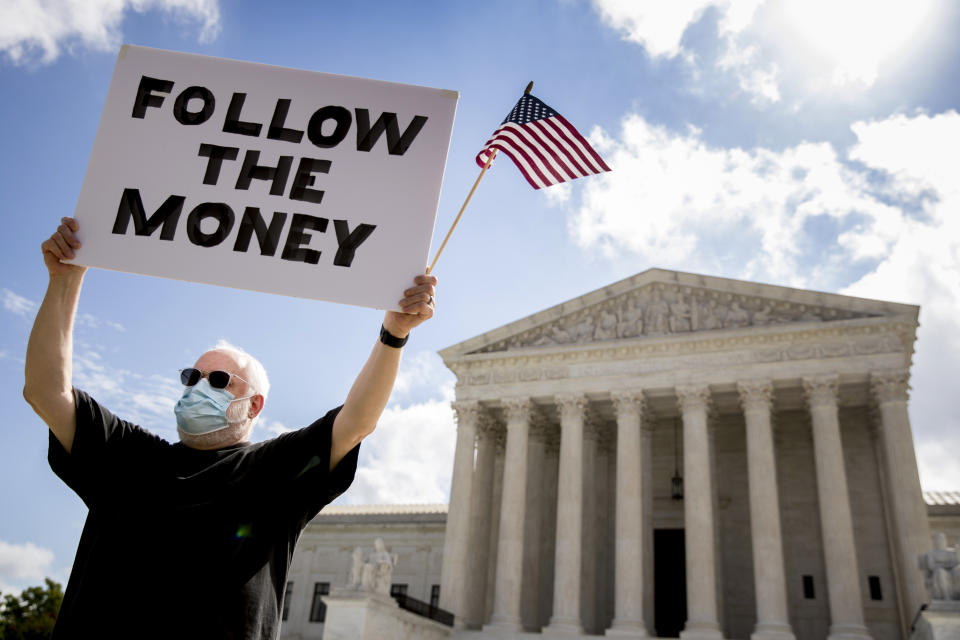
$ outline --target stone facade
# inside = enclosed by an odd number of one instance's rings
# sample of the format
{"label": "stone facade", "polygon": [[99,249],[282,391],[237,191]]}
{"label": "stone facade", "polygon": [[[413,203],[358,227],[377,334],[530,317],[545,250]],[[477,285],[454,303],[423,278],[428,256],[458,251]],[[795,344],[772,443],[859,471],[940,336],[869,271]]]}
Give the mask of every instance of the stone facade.
{"label": "stone facade", "polygon": [[432,589],[439,584],[448,505],[404,505],[391,507],[375,506],[327,506],[305,529],[297,545],[288,577],[290,599],[284,604],[288,612],[281,629],[280,640],[318,640],[323,637],[325,622],[311,621],[314,595],[317,585],[328,585],[330,591],[348,587],[352,580],[353,553],[356,547],[374,548],[377,538],[382,538],[387,549],[398,557],[392,576],[392,584],[405,586],[408,596],[430,603]]}
{"label": "stone facade", "polygon": [[[419,599],[429,600],[430,586],[440,585],[441,571],[437,558],[441,553],[448,505],[369,505],[353,507],[329,506],[309,524],[294,557],[291,574],[294,587],[290,605],[291,612],[301,612],[301,616],[291,615],[282,628],[280,639],[321,638],[326,625],[308,622],[313,584],[329,580],[332,592],[350,583],[350,552],[355,542],[383,537],[389,549],[395,546],[405,553],[414,548],[430,546],[428,557],[432,558],[424,575],[413,570],[398,575],[401,584],[409,584],[409,594]],[[960,491],[952,492],[924,492],[933,534],[944,532],[950,546],[960,547]],[[792,584],[787,586],[791,602],[808,602],[806,607],[793,612],[798,627],[809,630],[802,635],[816,636],[825,627],[826,605],[816,607],[816,600],[803,601],[802,584]],[[724,572],[749,576],[752,566],[741,566],[746,560],[744,545],[728,539],[724,544],[728,550],[723,556]],[[791,545],[785,560],[788,568],[814,571],[813,559],[804,555],[812,552],[801,545]],[[663,511],[663,517],[654,522],[658,528],[676,526],[678,515],[671,516],[669,506],[676,505],[662,490],[658,498],[658,511]],[[804,534],[802,512],[796,512],[793,518],[782,520],[792,533],[787,539],[803,540]],[[740,619],[733,626],[744,631],[730,637],[745,637],[749,634],[749,612],[737,615],[736,609],[732,617]],[[737,589],[743,592],[734,598],[744,603],[755,596],[749,579],[739,581]],[[659,460],[658,480],[668,483],[673,471],[672,460]],[[655,446],[667,448],[672,445],[669,425],[665,425]],[[822,565],[816,572],[816,584],[824,584]],[[460,631],[459,637],[479,637],[478,632]],[[736,468],[728,470],[723,465],[720,473],[734,473]],[[737,451],[732,450],[730,460],[735,463]],[[599,599],[612,597],[608,589]],[[733,518],[743,520],[744,513]],[[865,604],[871,609],[872,599]],[[315,553],[318,548],[328,552]],[[722,499],[721,504],[732,504]],[[881,584],[890,584],[885,578]]]}
{"label": "stone facade", "polygon": [[[930,531],[921,495],[907,411],[908,377],[917,323],[918,307],[660,270],[650,270],[443,350],[440,355],[456,376],[457,437],[441,605],[457,614],[459,628],[498,638],[525,633],[630,637],[677,633],[687,639],[897,638],[906,636],[910,619],[925,597],[913,559],[929,545]],[[503,440],[502,451],[482,469],[474,454],[488,438]],[[683,573],[684,597],[657,595],[670,572]],[[683,538],[679,556],[654,547],[670,531]],[[671,474],[682,469],[684,500],[671,500]],[[454,579],[487,567],[485,584]],[[481,509],[487,525],[499,515],[499,528],[474,527]],[[479,423],[499,425],[478,433]]]}
{"label": "stone facade", "polygon": [[[446,364],[458,376],[455,403],[458,429],[444,545],[443,526],[420,533],[429,538],[428,564],[441,575],[440,606],[457,614],[457,638],[512,638],[522,634],[633,637],[752,638],[752,640],[907,638],[913,614],[926,597],[915,557],[930,548],[930,523],[921,493],[906,405],[918,307],[654,269],[476,337],[440,352]],[[359,540],[329,507],[307,528],[292,573],[295,600],[298,580],[313,581],[322,562],[297,560],[323,545],[310,545],[311,535],[333,550],[338,536],[345,581],[351,549],[380,535],[394,552],[399,546],[415,547],[414,530],[398,521],[388,527],[358,523]],[[682,476],[683,499],[672,497],[674,476]],[[420,576],[420,596],[429,601],[427,587],[436,578]],[[386,533],[399,526],[396,543]]]}

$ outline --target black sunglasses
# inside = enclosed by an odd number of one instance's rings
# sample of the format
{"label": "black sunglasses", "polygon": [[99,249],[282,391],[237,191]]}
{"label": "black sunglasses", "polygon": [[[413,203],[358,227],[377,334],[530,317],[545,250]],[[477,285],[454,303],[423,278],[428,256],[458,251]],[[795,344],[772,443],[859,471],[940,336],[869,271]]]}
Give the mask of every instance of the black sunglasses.
{"label": "black sunglasses", "polygon": [[195,368],[191,367],[180,370],[180,378],[183,385],[188,386],[194,386],[203,378],[207,378],[211,387],[218,389],[222,389],[226,388],[233,377],[237,378],[252,388],[252,385],[241,377],[235,374],[220,370],[205,372]]}

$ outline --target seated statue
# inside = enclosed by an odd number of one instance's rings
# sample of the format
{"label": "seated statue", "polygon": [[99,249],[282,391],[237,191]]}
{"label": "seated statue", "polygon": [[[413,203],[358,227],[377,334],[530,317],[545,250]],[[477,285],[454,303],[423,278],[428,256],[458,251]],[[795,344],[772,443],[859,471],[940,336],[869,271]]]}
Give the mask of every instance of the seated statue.
{"label": "seated statue", "polygon": [[364,559],[361,547],[356,547],[353,556],[349,588],[354,590],[358,590],[389,595],[392,578],[392,573],[398,558],[397,554],[392,554],[387,551],[383,539],[378,537],[375,541],[375,550]]}
{"label": "seated statue", "polygon": [[920,569],[925,571],[925,583],[932,600],[960,600],[960,554],[956,548],[948,548],[945,534],[939,532],[935,537],[935,544],[933,550],[919,556],[919,563]]}

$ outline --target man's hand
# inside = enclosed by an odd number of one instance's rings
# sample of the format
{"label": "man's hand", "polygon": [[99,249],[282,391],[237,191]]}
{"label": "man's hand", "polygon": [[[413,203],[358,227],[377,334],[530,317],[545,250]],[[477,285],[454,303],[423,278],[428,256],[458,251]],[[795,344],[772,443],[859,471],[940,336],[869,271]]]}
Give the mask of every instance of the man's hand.
{"label": "man's hand", "polygon": [[81,275],[86,271],[86,267],[62,263],[61,260],[75,258],[75,249],[80,248],[81,244],[75,235],[79,227],[76,219],[69,217],[62,217],[60,225],[50,238],[42,243],[41,248],[45,264],[51,277],[56,276]]}
{"label": "man's hand", "polygon": [[386,312],[383,325],[391,334],[398,338],[405,338],[412,329],[429,319],[433,317],[435,309],[435,287],[438,281],[434,275],[424,274],[414,278],[414,286],[404,291],[404,298],[398,302],[403,312],[390,311]]}

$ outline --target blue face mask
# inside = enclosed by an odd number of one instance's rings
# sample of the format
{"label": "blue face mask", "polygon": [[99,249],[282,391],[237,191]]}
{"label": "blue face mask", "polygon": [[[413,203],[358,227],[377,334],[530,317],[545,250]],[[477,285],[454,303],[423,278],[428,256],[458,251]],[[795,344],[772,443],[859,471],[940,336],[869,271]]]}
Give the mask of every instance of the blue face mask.
{"label": "blue face mask", "polygon": [[232,394],[224,389],[216,389],[210,386],[207,380],[203,377],[197,384],[187,387],[174,409],[178,427],[181,431],[193,435],[201,435],[214,432],[226,428],[230,425],[226,416],[226,411],[232,401],[236,399]]}

